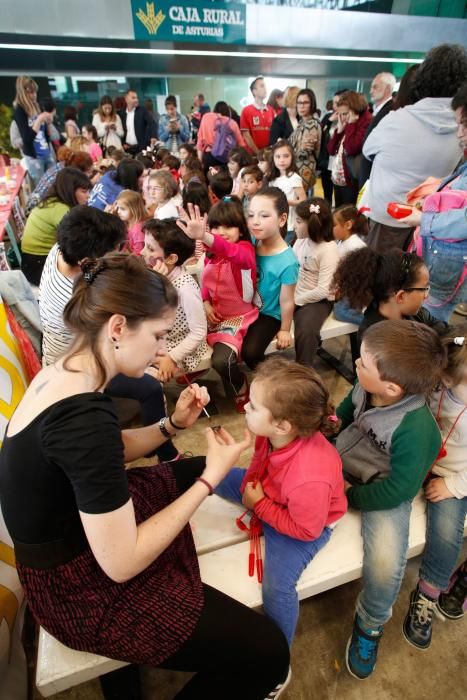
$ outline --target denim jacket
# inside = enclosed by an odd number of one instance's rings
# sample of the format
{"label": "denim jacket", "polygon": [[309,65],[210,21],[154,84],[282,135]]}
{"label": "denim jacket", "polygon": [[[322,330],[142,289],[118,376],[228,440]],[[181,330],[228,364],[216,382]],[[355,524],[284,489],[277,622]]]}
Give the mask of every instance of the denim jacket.
{"label": "denim jacket", "polygon": [[[159,122],[159,139],[167,149],[171,150],[172,138],[173,134],[170,132],[168,126],[170,117],[166,113],[160,115]],[[177,112],[177,117],[176,117],[180,124],[180,131],[176,134],[178,147],[189,140],[190,136],[190,126],[187,118]]]}
{"label": "denim jacket", "polygon": [[[423,213],[421,221],[420,232],[422,243],[422,255],[430,274],[431,297],[447,303],[451,301],[458,303],[467,302],[467,278],[456,292],[456,287],[467,264],[467,198],[465,207],[461,209],[453,209],[439,213],[427,212]],[[455,180],[452,190],[467,190],[467,162],[465,162],[450,176],[439,185],[438,192]]]}

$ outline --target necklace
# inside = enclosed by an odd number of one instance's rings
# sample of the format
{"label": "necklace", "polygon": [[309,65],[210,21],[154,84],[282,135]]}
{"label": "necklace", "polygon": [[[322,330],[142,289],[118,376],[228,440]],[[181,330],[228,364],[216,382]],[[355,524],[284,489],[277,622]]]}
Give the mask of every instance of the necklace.
{"label": "necklace", "polygon": [[[456,425],[461,417],[467,409],[467,405],[464,405],[463,409],[459,412],[446,437],[442,442],[440,450],[438,454],[437,459],[442,459],[447,455],[446,444],[452,433]],[[436,417],[436,421],[441,431],[441,420],[440,416],[443,402],[446,390],[447,389],[443,388],[440,398],[437,411]]]}

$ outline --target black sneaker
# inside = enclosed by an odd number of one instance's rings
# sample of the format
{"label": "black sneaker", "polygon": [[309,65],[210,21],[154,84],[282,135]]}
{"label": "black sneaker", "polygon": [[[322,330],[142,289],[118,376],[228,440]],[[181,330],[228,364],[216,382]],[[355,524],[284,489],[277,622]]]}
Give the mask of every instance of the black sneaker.
{"label": "black sneaker", "polygon": [[360,618],[356,615],[355,617],[353,630],[346,649],[346,663],[349,673],[354,677],[360,680],[363,680],[369,677],[375,668],[379,643],[383,633],[382,625],[376,628],[365,628],[362,624]]}
{"label": "black sneaker", "polygon": [[455,573],[451,580],[450,589],[445,593],[441,593],[437,604],[437,608],[444,617],[451,619],[459,619],[464,616],[467,606],[467,572],[462,565]]}
{"label": "black sneaker", "polygon": [[428,648],[431,644],[432,632],[432,618],[435,611],[436,601],[421,593],[418,586],[411,594],[410,599],[409,609],[403,624],[403,633],[406,640],[412,645],[423,650]]}

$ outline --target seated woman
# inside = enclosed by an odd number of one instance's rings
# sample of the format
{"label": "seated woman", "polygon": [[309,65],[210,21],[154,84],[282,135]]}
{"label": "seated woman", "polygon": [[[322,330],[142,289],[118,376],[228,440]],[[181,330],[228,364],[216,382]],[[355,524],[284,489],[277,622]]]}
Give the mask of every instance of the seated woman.
{"label": "seated woman", "polygon": [[89,205],[99,209],[104,210],[112,205],[121,191],[125,189],[132,190],[136,192],[140,192],[142,188],[144,176],[144,168],[143,164],[135,160],[129,158],[125,158],[119,163],[116,171],[112,170],[107,171],[94,186],[89,197]]}
{"label": "seated woman", "polygon": [[[125,463],[144,456],[180,430],[191,426],[210,399],[205,388],[193,385],[183,391],[171,416],[144,428],[121,431],[110,399],[102,390],[117,373],[140,378],[155,356],[164,352],[165,337],[174,321],[177,295],[171,283],[134,256],[112,254],[85,265],[63,317],[74,334],[74,345],[53,366],[42,369],[32,382],[9,423],[0,456],[0,488],[2,513],[14,544],[18,573],[36,622],[67,646],[127,662],[195,672],[178,697],[259,700],[278,697],[288,673],[289,654],[285,638],[272,621],[202,583],[189,520],[250,444],[247,437],[238,443],[224,430],[206,430],[208,445],[207,457],[125,471]],[[125,670],[121,679],[121,698],[133,697],[124,687]]]}
{"label": "seated woman", "polygon": [[[48,255],[41,280],[39,306],[41,322],[43,330],[42,361],[44,367],[56,362],[72,345],[74,334],[65,324],[63,314],[65,307],[72,295],[74,282],[80,274],[83,261],[96,258],[118,250],[125,244],[126,234],[124,223],[114,216],[86,206],[78,206],[65,216],[58,229],[56,243]],[[165,401],[160,381],[149,373],[145,373],[143,377],[136,379],[119,374],[106,386],[106,393],[115,398],[127,398],[136,400],[140,405],[142,425],[150,425],[166,415]],[[178,451],[169,440],[156,450],[156,454],[160,461],[167,461],[178,458]]]}
{"label": "seated woman", "polygon": [[84,172],[90,179],[93,171],[92,160],[89,154],[81,151],[74,151],[65,146],[61,146],[58,151],[57,156],[57,163],[50,167],[43,175],[29,198],[24,210],[26,216],[28,216],[32,210],[46,195],[51,186],[55,183],[56,178],[59,171],[66,167],[74,167]]}
{"label": "seated woman", "polygon": [[74,206],[87,203],[91,186],[89,178],[80,170],[76,168],[65,168],[57,174],[55,182],[49,190],[44,198],[32,211],[27,220],[21,242],[22,255],[21,270],[31,284],[38,286],[48,253],[56,241],[57,227],[64,216]]}

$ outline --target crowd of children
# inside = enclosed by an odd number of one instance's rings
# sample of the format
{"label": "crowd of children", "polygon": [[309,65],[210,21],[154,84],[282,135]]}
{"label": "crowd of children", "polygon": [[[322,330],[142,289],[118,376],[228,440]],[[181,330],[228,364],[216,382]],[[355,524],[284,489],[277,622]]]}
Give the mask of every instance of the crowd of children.
{"label": "crowd of children", "polygon": [[[165,276],[179,293],[175,321],[166,338],[167,354],[156,358],[151,373],[163,383],[173,379],[190,384],[208,359],[257,441],[249,470],[232,469],[215,490],[219,496],[244,504],[265,541],[266,551],[262,581],[264,609],[292,645],[298,618],[296,584],[305,567],[331,538],[333,529],[348,507],[361,511],[364,548],[363,583],[346,652],[347,670],[358,679],[367,678],[374,669],[379,643],[398,595],[406,565],[412,500],[423,487],[427,501],[427,539],[418,582],[412,594],[403,628],[405,639],[422,650],[431,644],[433,612],[455,619],[465,614],[467,587],[467,564],[457,568],[467,512],[467,324],[453,328],[430,315],[423,305],[430,293],[429,269],[417,254],[395,249],[381,255],[365,245],[368,221],[355,205],[344,204],[335,209],[322,197],[306,197],[307,186],[295,165],[294,149],[283,140],[253,156],[240,145],[231,150],[226,164],[204,168],[192,143],[180,144],[177,157],[160,147],[111,164],[96,180],[88,204],[117,216],[126,229],[125,251],[143,258],[147,267]],[[312,367],[320,342],[321,327],[332,312],[337,319],[359,325],[360,356],[356,364],[356,383],[335,411],[325,385]],[[277,357],[264,361],[266,348],[275,338],[277,351],[295,346],[296,363]],[[99,162],[96,128],[90,124],[82,129],[92,161]],[[197,262],[202,268],[199,284],[184,266]],[[255,372],[251,385],[242,363]],[[59,253],[55,245],[49,268]]]}

